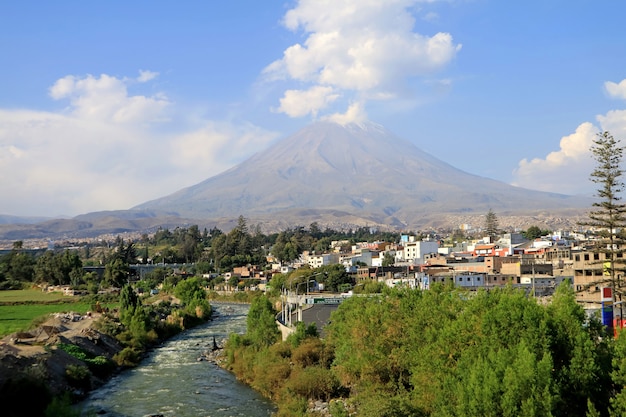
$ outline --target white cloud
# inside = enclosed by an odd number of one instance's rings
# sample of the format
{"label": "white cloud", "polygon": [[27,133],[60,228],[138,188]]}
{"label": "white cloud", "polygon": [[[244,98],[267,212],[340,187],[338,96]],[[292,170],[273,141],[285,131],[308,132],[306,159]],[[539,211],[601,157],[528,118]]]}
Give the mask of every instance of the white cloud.
{"label": "white cloud", "polygon": [[[176,117],[176,108],[163,94],[150,97],[128,94],[128,87],[137,80],[117,78],[104,74],[98,77],[67,76],[60,79],[49,90],[51,97],[58,100],[69,99],[69,105],[62,113],[0,109],[0,196],[0,213],[24,215],[72,215],[98,210],[125,209],[196,183],[222,171],[267,145],[276,135],[254,126],[244,124],[235,127],[228,123],[218,123],[204,120],[200,126],[196,121],[180,120],[165,122]],[[140,75],[148,83],[150,76]]]}
{"label": "white cloud", "polygon": [[240,155],[250,155],[263,149],[271,142],[277,138],[276,134],[252,125],[244,124],[237,126],[227,123],[210,121],[200,128],[177,137],[170,143],[170,151],[173,157],[171,162],[181,168],[193,166],[210,166],[213,171],[220,172],[230,167],[241,159]]}
{"label": "white cloud", "polygon": [[626,78],[618,84],[614,82],[609,81],[605,82],[604,86],[609,96],[617,98],[626,99]]}
{"label": "white cloud", "polygon": [[[56,81],[49,91],[51,97],[56,100],[69,99],[71,106],[71,114],[81,118],[105,121],[112,123],[126,123],[149,122],[162,119],[163,112],[170,103],[164,95],[160,94],[151,97],[141,96],[129,96],[127,90],[127,81],[103,74],[99,78],[91,75],[82,78],[70,75]],[[148,80],[154,73],[147,77],[140,75],[140,79]]]}
{"label": "white cloud", "polygon": [[580,125],[573,134],[563,137],[560,141],[560,149],[548,154],[545,159],[537,158],[530,160],[524,159],[520,161],[518,167],[513,173],[515,178],[513,185],[531,189],[575,195],[580,194],[591,194],[593,187],[589,180],[589,175],[594,167],[594,162],[589,151],[599,129],[591,123],[587,122]]}
{"label": "white cloud", "polygon": [[141,83],[149,81],[155,79],[159,74],[158,72],[154,72],[147,70],[140,70],[139,72],[140,74],[138,78],[137,77],[137,81]]}
{"label": "white cloud", "polygon": [[333,114],[324,118],[325,120],[329,120],[339,124],[344,125],[351,123],[359,123],[364,121],[368,118],[363,108],[362,103],[354,103],[349,106],[348,110],[344,113],[339,113]]}
{"label": "white cloud", "polygon": [[[519,162],[518,168],[513,171],[514,185],[532,189],[576,195],[575,194],[595,195],[597,191],[597,185],[590,181],[590,175],[595,167],[596,163],[590,151],[597,134],[602,131],[609,131],[617,141],[621,141],[622,146],[626,145],[626,109],[609,110],[605,115],[596,115],[600,128],[589,122],[581,123],[573,134],[563,137],[560,142],[560,150],[549,153],[544,159],[536,158],[529,161],[525,158]],[[605,82],[604,87],[610,96],[626,99],[626,79],[617,84],[612,82]]]}
{"label": "white cloud", "polygon": [[307,90],[287,90],[284,95],[280,100],[280,106],[277,110],[293,117],[297,117],[304,116],[308,114],[317,115],[318,111],[325,108],[340,96],[333,91],[335,90],[331,87],[314,86]]}
{"label": "white cloud", "polygon": [[[347,91],[356,96],[357,100],[375,100],[396,98],[406,87],[407,79],[426,75],[443,68],[452,60],[460,49],[460,45],[455,45],[449,33],[438,33],[430,37],[414,32],[415,19],[408,9],[425,1],[413,0],[380,1],[376,0],[300,0],[295,7],[287,12],[284,18],[284,25],[292,31],[303,30],[308,36],[303,44],[295,44],[285,50],[282,58],[265,67],[264,73],[268,80],[289,79],[315,86],[329,87],[350,101]],[[279,110],[293,117],[316,113],[329,103],[323,100],[306,104],[296,104],[296,99],[307,99],[305,95],[297,96],[290,89],[281,102]],[[302,107],[310,107],[308,112],[303,112]]]}

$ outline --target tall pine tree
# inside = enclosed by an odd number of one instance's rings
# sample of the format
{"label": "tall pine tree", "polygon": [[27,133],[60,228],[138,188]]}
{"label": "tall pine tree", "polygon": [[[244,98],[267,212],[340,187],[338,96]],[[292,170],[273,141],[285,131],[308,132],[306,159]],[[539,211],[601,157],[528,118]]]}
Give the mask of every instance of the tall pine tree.
{"label": "tall pine tree", "polygon": [[622,201],[621,193],[624,189],[622,178],[624,171],[621,166],[624,148],[607,130],[598,134],[591,147],[591,152],[597,164],[595,169],[590,175],[590,180],[599,186],[596,195],[600,200],[593,203],[593,208],[588,215],[590,221],[582,223],[597,230],[600,237],[594,250],[595,252],[604,254],[603,269],[604,283],[613,288],[613,304],[622,299],[623,287],[622,275],[626,270],[623,256],[625,248],[624,230],[626,229],[626,205]]}

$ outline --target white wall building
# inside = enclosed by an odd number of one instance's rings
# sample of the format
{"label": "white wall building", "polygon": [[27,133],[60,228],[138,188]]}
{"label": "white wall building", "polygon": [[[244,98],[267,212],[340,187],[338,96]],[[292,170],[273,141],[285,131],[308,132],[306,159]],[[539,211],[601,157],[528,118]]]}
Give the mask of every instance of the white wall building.
{"label": "white wall building", "polygon": [[439,245],[437,241],[418,241],[416,242],[408,242],[404,244],[403,255],[403,260],[415,264],[420,264],[424,263],[424,255],[432,253],[438,253]]}

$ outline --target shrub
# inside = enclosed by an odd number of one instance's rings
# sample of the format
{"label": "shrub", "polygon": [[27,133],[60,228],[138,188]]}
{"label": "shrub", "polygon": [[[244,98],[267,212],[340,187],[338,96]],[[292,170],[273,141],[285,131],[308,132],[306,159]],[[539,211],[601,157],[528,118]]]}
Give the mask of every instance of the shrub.
{"label": "shrub", "polygon": [[113,356],[113,360],[120,366],[131,367],[136,366],[139,362],[141,358],[141,354],[137,351],[130,347],[126,347],[120,352]]}
{"label": "shrub", "polygon": [[264,349],[256,355],[253,368],[254,374],[254,380],[253,387],[270,399],[276,399],[276,396],[289,377],[291,370],[290,362],[288,358],[283,358],[274,351],[270,349]]}
{"label": "shrub", "polygon": [[65,375],[68,382],[72,387],[85,390],[89,390],[91,387],[91,373],[89,369],[85,366],[81,365],[68,365],[66,368]]}
{"label": "shrub", "polygon": [[44,414],[45,417],[80,417],[80,411],[76,410],[72,407],[71,399],[69,393],[66,393],[62,396],[53,398],[51,402],[47,407]]}
{"label": "shrub", "polygon": [[281,401],[280,408],[276,414],[277,417],[302,417],[307,416],[307,407],[308,403],[306,399],[301,397],[293,396],[287,396],[284,401]]}
{"label": "shrub", "polygon": [[307,399],[316,399],[327,400],[332,397],[339,390],[340,386],[339,382],[331,370],[315,366],[304,368],[294,368],[287,386],[290,391],[298,395]]}
{"label": "shrub", "polygon": [[312,338],[307,338],[297,347],[292,351],[292,359],[294,363],[304,367],[316,365],[320,364],[320,359],[322,358],[324,346],[320,339]]}

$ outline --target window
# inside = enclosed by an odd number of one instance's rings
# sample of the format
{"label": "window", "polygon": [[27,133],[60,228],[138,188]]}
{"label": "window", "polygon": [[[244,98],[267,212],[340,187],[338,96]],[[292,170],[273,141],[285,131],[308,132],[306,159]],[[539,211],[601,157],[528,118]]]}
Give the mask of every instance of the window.
{"label": "window", "polygon": [[580,255],[575,255],[575,261],[580,261]]}
{"label": "window", "polygon": [[593,258],[595,260],[599,260],[599,253],[594,253]]}
{"label": "window", "polygon": [[589,260],[589,254],[584,254],[584,260],[587,261]]}

